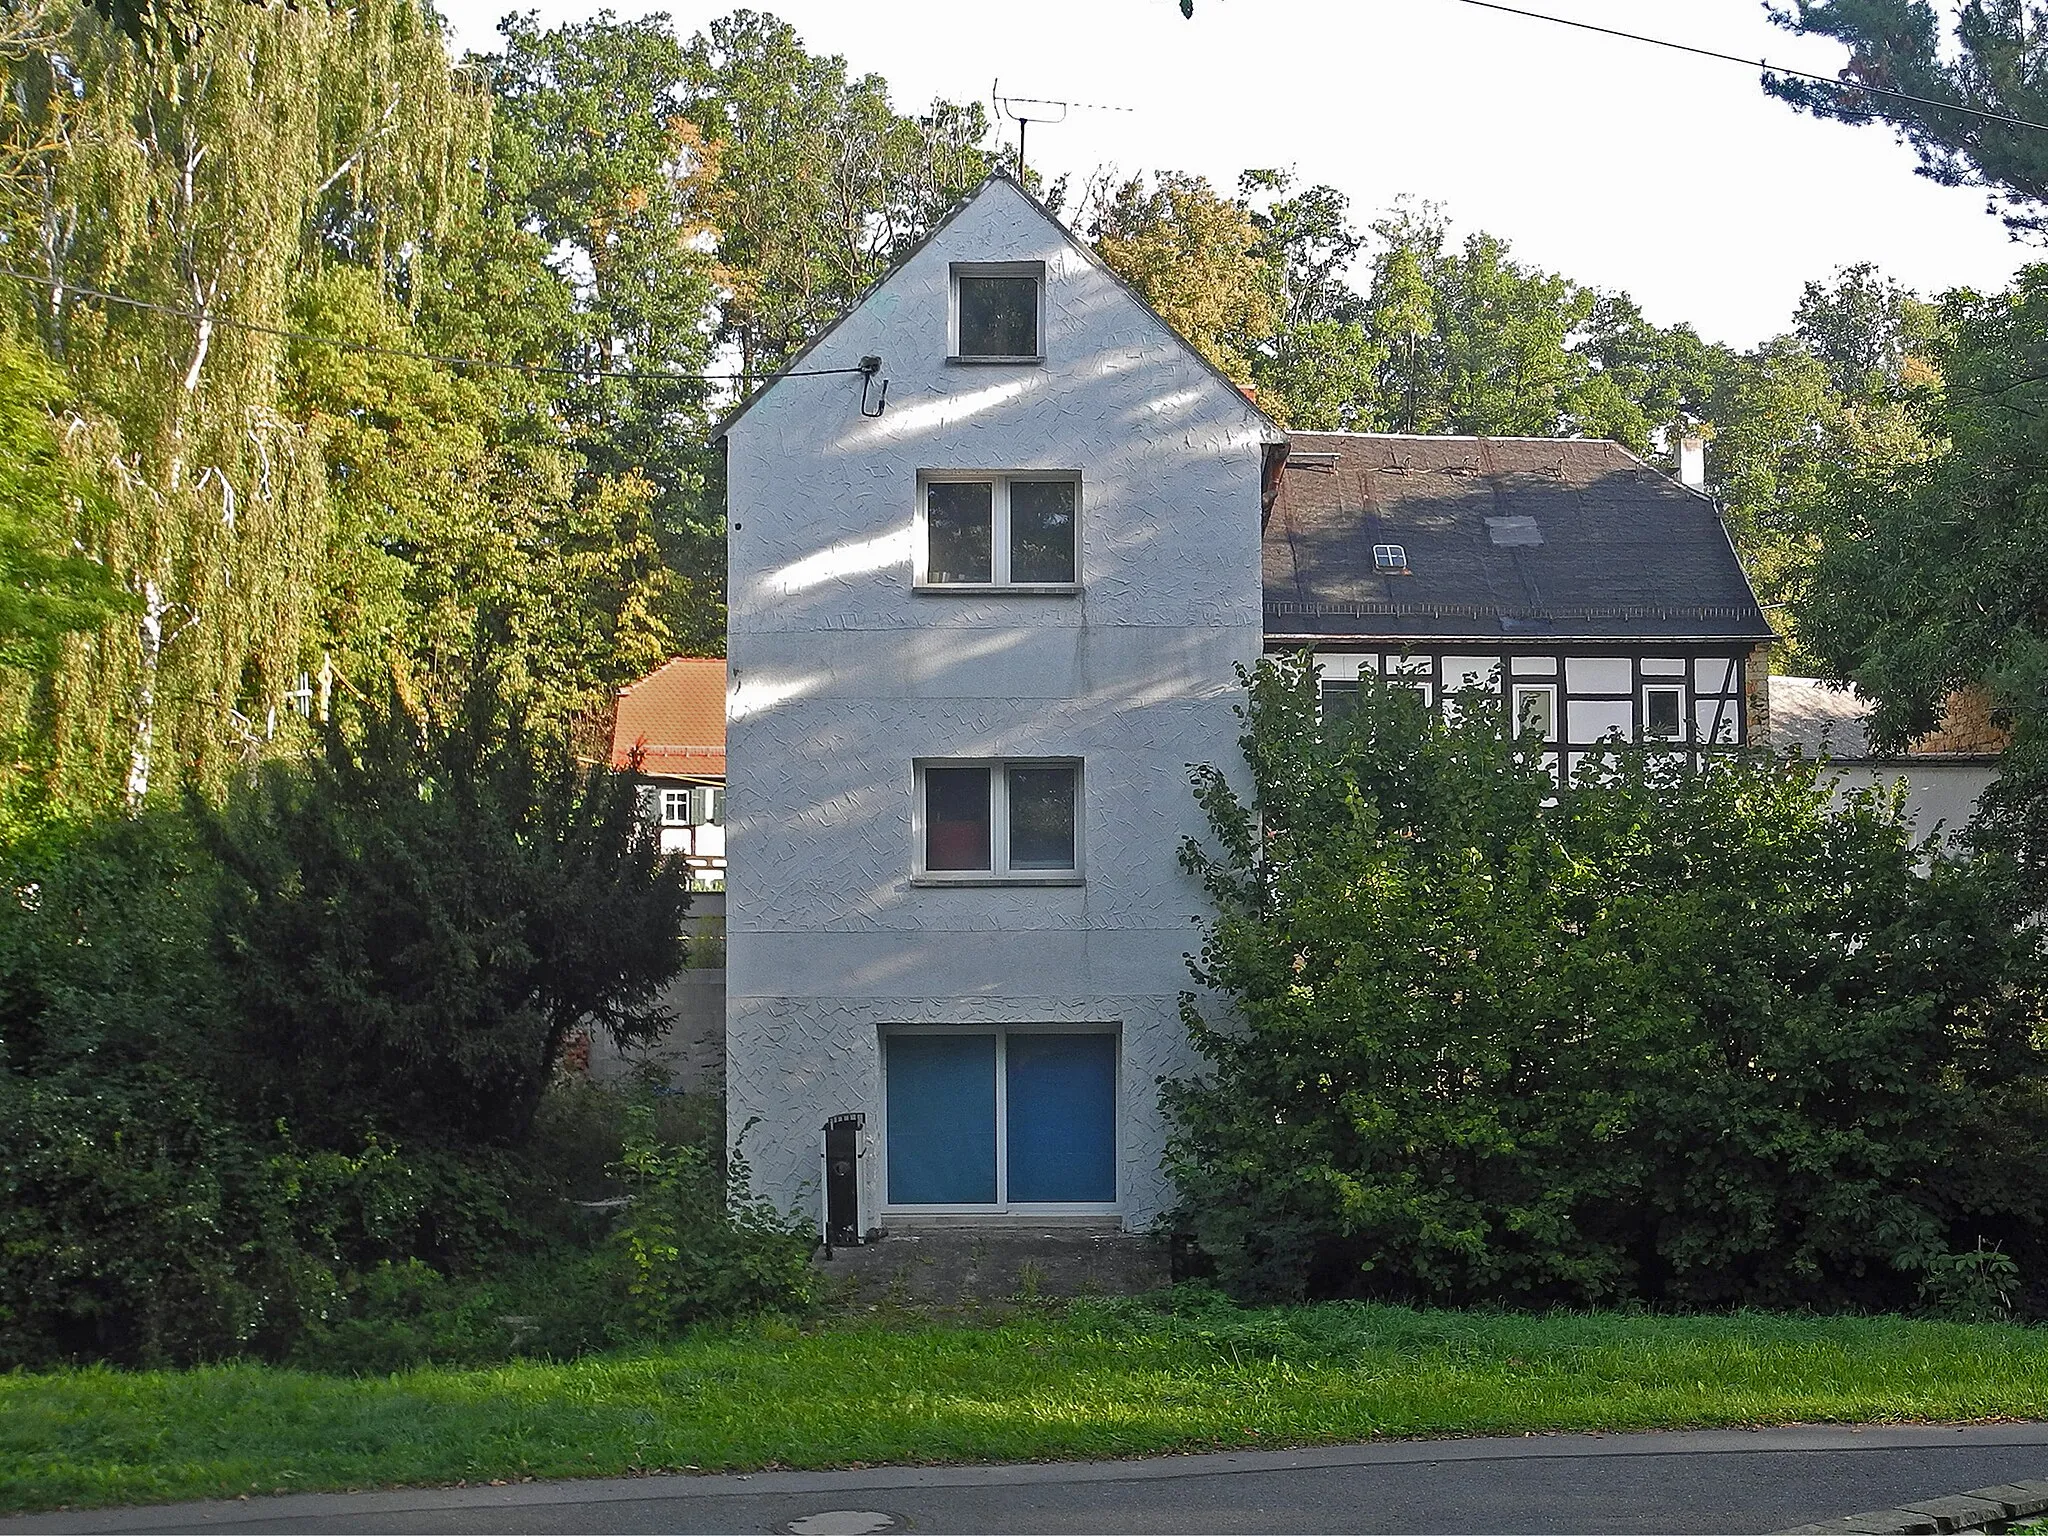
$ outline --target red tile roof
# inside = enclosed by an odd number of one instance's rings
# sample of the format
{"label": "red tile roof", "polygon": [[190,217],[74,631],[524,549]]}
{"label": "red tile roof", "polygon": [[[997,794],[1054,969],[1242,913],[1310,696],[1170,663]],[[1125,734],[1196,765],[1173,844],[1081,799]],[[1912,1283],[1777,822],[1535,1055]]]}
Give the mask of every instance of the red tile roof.
{"label": "red tile roof", "polygon": [[726,665],[722,658],[675,658],[620,692],[612,740],[612,764],[624,768],[636,746],[644,753],[640,771],[650,774],[724,778],[725,770],[725,721]]}

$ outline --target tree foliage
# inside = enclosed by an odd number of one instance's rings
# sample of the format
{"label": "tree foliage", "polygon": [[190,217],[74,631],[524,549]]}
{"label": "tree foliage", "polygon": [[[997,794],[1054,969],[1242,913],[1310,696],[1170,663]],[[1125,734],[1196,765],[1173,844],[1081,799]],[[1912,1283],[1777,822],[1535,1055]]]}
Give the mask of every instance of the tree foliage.
{"label": "tree foliage", "polygon": [[2042,425],[2048,398],[2048,269],[2030,267],[2009,292],[1987,295],[1959,291],[1945,301],[1934,362],[1942,385],[1921,397],[1926,452],[1873,456],[1866,473],[1842,480],[1827,499],[1821,544],[1798,610],[1803,641],[1829,673],[1876,702],[1871,732],[1880,744],[1896,748],[1937,725],[1946,702],[1960,689],[1981,689],[2013,734],[2001,781],[1987,798],[1992,827],[2023,859],[2039,890],[2048,893],[2048,502],[2048,436]]}
{"label": "tree foliage", "polygon": [[1969,0],[1951,13],[1927,0],[1794,0],[1771,7],[1774,20],[1794,31],[1837,39],[1851,50],[1837,83],[1765,75],[1766,91],[1813,115],[1857,124],[1886,123],[1919,155],[1921,173],[1941,184],[1986,186],[2016,232],[2033,233],[2048,227],[2048,136],[2027,125],[2048,122],[2048,87],[2037,60],[2048,13],[2036,0]]}
{"label": "tree foliage", "polygon": [[88,631],[133,605],[94,554],[94,546],[77,537],[102,527],[110,509],[104,493],[64,451],[53,414],[61,398],[62,380],[48,362],[19,344],[0,340],[0,669],[34,669],[51,661],[64,637]]}
{"label": "tree foliage", "polygon": [[564,751],[538,752],[515,715],[507,716],[487,670],[451,721],[416,714],[395,695],[347,730],[330,725],[320,755],[302,768],[270,767],[216,813],[195,806],[224,872],[216,930],[220,961],[233,986],[250,1114],[280,1117],[326,1145],[345,1144],[368,1127],[411,1139],[458,1145],[520,1141],[571,1032],[599,1028],[624,1046],[652,1038],[670,1022],[656,994],[683,961],[682,919],[689,903],[687,871],[662,857],[644,828],[631,776],[579,765]]}
{"label": "tree foliage", "polygon": [[1257,1295],[1380,1294],[1439,1300],[1899,1306],[1943,1299],[1956,1255],[2001,1242],[2030,1265],[2041,1256],[2048,1149],[2039,1032],[2048,1015],[2041,945],[1999,860],[1915,850],[1895,807],[1865,794],[1836,809],[1815,767],[1716,760],[1703,768],[1624,752],[1560,791],[1535,744],[1505,738],[1497,708],[1474,695],[1446,727],[1400,690],[1366,685],[1357,714],[1319,723],[1312,667],[1265,662],[1249,680],[1247,795],[1213,767],[1196,775],[1213,836],[1184,855],[1217,906],[1194,972],[1214,1001],[1183,1008],[1208,1072],[1170,1087],[1180,1222],[1234,1288]]}

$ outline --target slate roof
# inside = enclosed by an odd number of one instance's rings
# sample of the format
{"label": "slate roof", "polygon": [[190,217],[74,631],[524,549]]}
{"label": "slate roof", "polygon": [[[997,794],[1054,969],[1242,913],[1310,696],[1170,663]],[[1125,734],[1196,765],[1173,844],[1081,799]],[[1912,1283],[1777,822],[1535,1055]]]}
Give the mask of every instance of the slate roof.
{"label": "slate roof", "polygon": [[[1712,502],[1608,441],[1292,433],[1282,484],[1263,536],[1265,626],[1269,640],[1526,641],[1673,639],[1762,641],[1772,635]],[[1376,569],[1374,546],[1402,545],[1406,571]]]}
{"label": "slate roof", "polygon": [[720,658],[676,658],[620,691],[613,731],[611,757],[613,767],[625,768],[636,745],[644,752],[640,771],[652,775],[723,779],[725,772],[725,742],[726,662]]}

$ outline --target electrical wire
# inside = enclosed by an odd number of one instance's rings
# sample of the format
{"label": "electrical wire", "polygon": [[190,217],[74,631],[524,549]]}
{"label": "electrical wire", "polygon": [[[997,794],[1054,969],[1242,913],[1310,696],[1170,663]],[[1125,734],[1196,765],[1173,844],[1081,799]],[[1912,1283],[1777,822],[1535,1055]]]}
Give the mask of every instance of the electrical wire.
{"label": "electrical wire", "polygon": [[1771,64],[1767,60],[1754,59],[1504,4],[1496,0],[1457,0],[1466,5],[1715,60],[1757,68],[1769,73],[1882,97],[1940,111],[1951,112],[1994,123],[2048,133],[2048,124],[1874,85]]}
{"label": "electrical wire", "polygon": [[[28,284],[113,304],[179,317],[196,322],[294,341],[321,345],[359,354],[428,362],[453,367],[471,367],[534,375],[559,376],[585,380],[607,379],[658,382],[726,383],[745,382],[750,377],[742,374],[700,374],[679,372],[588,369],[435,353],[384,346],[262,324],[112,292],[0,266],[0,275]],[[765,384],[776,379],[871,374],[876,370],[861,366],[759,375],[755,382]]]}

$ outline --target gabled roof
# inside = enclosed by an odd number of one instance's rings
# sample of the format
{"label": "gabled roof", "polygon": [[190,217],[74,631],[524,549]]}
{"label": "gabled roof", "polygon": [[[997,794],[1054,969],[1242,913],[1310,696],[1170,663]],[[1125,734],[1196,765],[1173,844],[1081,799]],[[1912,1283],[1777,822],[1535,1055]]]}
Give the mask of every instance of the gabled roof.
{"label": "gabled roof", "polygon": [[636,747],[643,753],[640,771],[652,775],[721,778],[725,775],[726,663],[722,658],[676,658],[619,692],[610,757],[613,767],[626,768]]}
{"label": "gabled roof", "polygon": [[[1615,443],[1600,440],[1294,433],[1282,485],[1264,535],[1265,624],[1269,639],[1547,641],[1656,638],[1760,641],[1772,635],[1712,502],[1657,471]],[[1375,546],[1401,545],[1406,569],[1379,567]]]}
{"label": "gabled roof", "polygon": [[1005,169],[998,166],[949,209],[841,314],[815,336],[780,369],[712,426],[709,439],[715,443],[723,439],[742,417],[783,379],[801,370],[805,362],[855,313],[942,234],[973,204],[1000,183],[1024,199],[1084,260],[1115,283],[1135,303],[1161,325],[1185,352],[1217,379],[1224,388],[1243,399],[1245,406],[1267,427],[1271,441],[1280,441],[1285,433],[1234,382],[1180,334],[1142,294],[1100,260],[1057,216]]}

